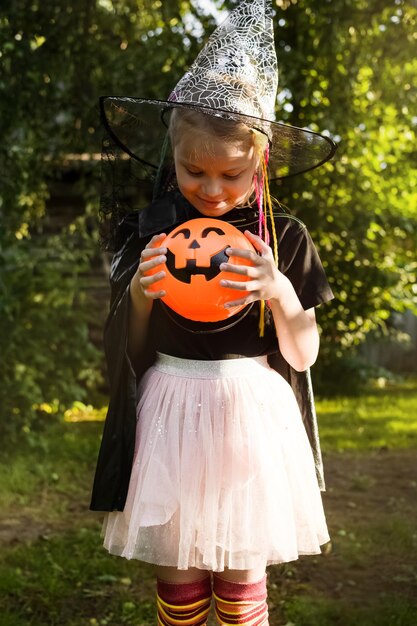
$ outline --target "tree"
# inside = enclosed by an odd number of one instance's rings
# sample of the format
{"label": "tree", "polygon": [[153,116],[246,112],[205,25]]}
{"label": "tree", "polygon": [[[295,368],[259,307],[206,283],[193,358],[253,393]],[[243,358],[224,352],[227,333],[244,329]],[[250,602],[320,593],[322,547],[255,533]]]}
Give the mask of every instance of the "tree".
{"label": "tree", "polygon": [[[141,0],[89,0],[63,4],[57,0],[15,0],[7,2],[0,20],[0,40],[3,71],[0,80],[0,171],[2,191],[0,243],[0,306],[1,324],[0,351],[2,355],[0,366],[0,430],[17,433],[33,424],[43,403],[64,403],[85,397],[87,388],[97,379],[98,355],[88,336],[88,298],[81,288],[83,274],[98,251],[97,212],[99,189],[99,171],[93,158],[83,169],[74,171],[75,181],[85,199],[85,208],[81,215],[70,214],[60,232],[52,232],[47,206],[50,179],[62,176],[62,164],[74,161],[74,155],[100,153],[100,136],[97,109],[98,96],[107,93],[145,93],[150,97],[168,92],[174,78],[168,74],[173,63],[179,76],[188,56],[196,53],[196,39],[182,21],[182,16],[196,12],[189,2],[145,2]],[[204,17],[204,26],[209,27],[213,20]]]}
{"label": "tree", "polygon": [[[60,232],[52,232],[47,207],[50,179],[62,176],[62,163],[72,163],[75,155],[100,153],[100,134],[97,110],[98,95],[115,94],[164,98],[195,57],[205,36],[215,27],[214,17],[205,14],[197,1],[149,0],[80,0],[64,5],[56,0],[8,0],[0,18],[1,71],[0,82],[0,178],[2,186],[0,243],[1,385],[0,390],[1,422],[6,425],[12,414],[16,431],[36,414],[32,406],[57,399],[63,402],[80,396],[93,381],[98,357],[88,338],[88,301],[79,288],[82,274],[97,253],[97,201],[99,193],[99,169],[94,159],[74,171],[76,184],[86,201],[81,215],[70,215]],[[340,141],[339,150],[333,162],[302,177],[281,182],[274,192],[307,224],[317,242],[336,295],[336,302],[320,311],[324,353],[328,363],[360,343],[371,331],[387,332],[391,311],[416,310],[416,217],[415,96],[412,86],[417,67],[414,51],[417,10],[404,0],[276,0],[276,39],[280,70],[279,120],[327,132]],[[237,2],[217,2],[219,8],[231,9]]]}
{"label": "tree", "polygon": [[401,0],[342,1],[279,2],[276,39],[281,64],[282,108],[279,115],[291,123],[330,133],[339,143],[338,153],[331,163],[299,179],[284,182],[278,192],[309,226],[318,244],[337,299],[319,315],[323,330],[323,352],[333,369],[335,357],[341,357],[363,341],[370,332],[388,333],[392,311],[417,310],[416,267],[415,251],[416,244],[417,190],[415,118],[411,112],[416,110],[416,92],[411,88],[417,69],[417,61],[414,53],[417,10]]}

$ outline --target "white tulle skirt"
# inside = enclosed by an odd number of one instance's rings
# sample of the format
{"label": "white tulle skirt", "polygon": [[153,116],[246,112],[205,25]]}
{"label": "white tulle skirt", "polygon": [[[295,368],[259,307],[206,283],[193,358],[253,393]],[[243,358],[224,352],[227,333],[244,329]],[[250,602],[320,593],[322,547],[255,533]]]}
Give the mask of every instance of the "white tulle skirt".
{"label": "white tulle skirt", "polygon": [[284,379],[268,366],[266,357],[246,358],[218,361],[192,361],[159,354],[157,361],[146,373],[140,382],[135,456],[125,510],[107,514],[103,525],[104,545],[110,553],[157,564],[186,569],[193,567],[215,571],[229,569],[248,569],[297,559],[299,555],[320,553],[320,546],[329,540],[312,453],[292,389]]}

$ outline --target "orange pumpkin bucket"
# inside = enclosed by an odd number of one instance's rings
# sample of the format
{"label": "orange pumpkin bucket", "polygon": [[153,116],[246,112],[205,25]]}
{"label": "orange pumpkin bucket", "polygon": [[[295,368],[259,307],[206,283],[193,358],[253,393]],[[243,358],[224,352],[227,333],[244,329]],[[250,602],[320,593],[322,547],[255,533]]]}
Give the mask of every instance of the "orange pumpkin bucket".
{"label": "orange pumpkin bucket", "polygon": [[245,305],[225,308],[223,304],[241,298],[244,292],[219,285],[222,279],[245,282],[251,279],[245,276],[219,270],[221,263],[230,261],[234,265],[253,265],[249,260],[234,256],[228,257],[225,250],[231,248],[255,251],[252,245],[242,232],[232,225],[221,220],[206,218],[197,218],[182,224],[173,230],[159,246],[167,248],[167,261],[147,273],[148,276],[163,270],[167,273],[165,277],[151,286],[150,291],[166,290],[166,294],[162,299],[167,306],[182,316],[195,321],[210,322],[221,321],[239,312]]}

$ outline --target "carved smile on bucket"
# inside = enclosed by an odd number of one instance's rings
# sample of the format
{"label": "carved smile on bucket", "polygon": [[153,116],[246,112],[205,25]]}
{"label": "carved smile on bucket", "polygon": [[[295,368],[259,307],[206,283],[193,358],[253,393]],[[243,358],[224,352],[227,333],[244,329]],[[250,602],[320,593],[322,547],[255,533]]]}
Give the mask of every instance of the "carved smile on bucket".
{"label": "carved smile on bucket", "polygon": [[163,265],[155,266],[148,275],[165,269],[165,276],[158,280],[150,289],[166,291],[161,299],[170,308],[184,317],[196,321],[210,322],[223,320],[230,317],[244,308],[244,304],[225,308],[226,303],[233,301],[237,296],[236,289],[223,285],[222,279],[243,282],[250,280],[249,275],[219,269],[224,264],[253,266],[249,259],[238,256],[230,256],[226,254],[227,248],[254,251],[253,247],[244,234],[231,224],[222,220],[207,218],[196,218],[179,225],[167,235],[161,246],[166,248],[166,261]]}
{"label": "carved smile on bucket", "polygon": [[[211,256],[209,266],[201,266],[197,264],[197,259],[193,258],[187,259],[185,267],[179,268],[176,267],[176,257],[168,248],[166,265],[172,276],[182,282],[190,284],[193,275],[202,275],[209,281],[216,277],[221,271],[219,268],[221,264],[227,262],[229,259],[225,251],[230,246],[226,245],[219,251]],[[219,235],[225,235],[225,232],[220,228],[209,227],[204,229],[201,234],[201,238],[206,238],[210,232],[215,232]],[[190,229],[184,228],[176,233],[173,238],[183,234],[185,239],[189,239],[191,235]],[[197,250],[201,247],[195,238],[187,248],[191,251]]]}

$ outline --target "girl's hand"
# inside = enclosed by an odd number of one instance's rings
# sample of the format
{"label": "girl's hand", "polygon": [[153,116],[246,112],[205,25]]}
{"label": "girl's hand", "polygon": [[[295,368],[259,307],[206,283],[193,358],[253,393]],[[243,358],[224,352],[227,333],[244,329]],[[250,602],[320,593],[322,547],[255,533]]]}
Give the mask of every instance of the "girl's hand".
{"label": "girl's hand", "polygon": [[132,279],[131,285],[142,294],[145,298],[152,299],[158,299],[166,295],[165,290],[152,291],[148,289],[153,285],[160,280],[165,277],[166,273],[162,270],[150,276],[145,275],[148,271],[161,264],[166,262],[166,258],[167,248],[159,246],[166,236],[166,234],[162,233],[153,237],[144,249],[141,254],[139,265],[135,274]]}
{"label": "girl's hand", "polygon": [[251,280],[243,282],[230,280],[220,280],[222,286],[246,292],[241,298],[225,304],[226,308],[250,303],[259,300],[264,300],[279,299],[282,295],[287,286],[287,279],[276,267],[271,248],[258,236],[253,234],[245,230],[245,235],[259,253],[259,255],[252,251],[236,249],[230,249],[226,251],[228,255],[250,260],[252,264],[251,266],[243,265],[235,265],[229,262],[223,263],[220,267],[221,270],[235,273],[239,275],[248,276]]}
{"label": "girl's hand", "polygon": [[271,248],[257,236],[245,230],[245,235],[259,253],[233,249],[226,251],[230,255],[251,260],[254,266],[239,266],[227,263],[221,265],[221,269],[249,277],[250,281],[242,282],[230,280],[220,280],[221,284],[227,287],[245,292],[243,297],[225,305],[227,307],[250,303],[259,300],[268,300],[273,315],[276,333],[278,339],[280,351],[285,360],[297,371],[304,371],[314,363],[317,356],[319,345],[319,336],[315,319],[314,307],[305,311],[289,279],[276,268]]}

